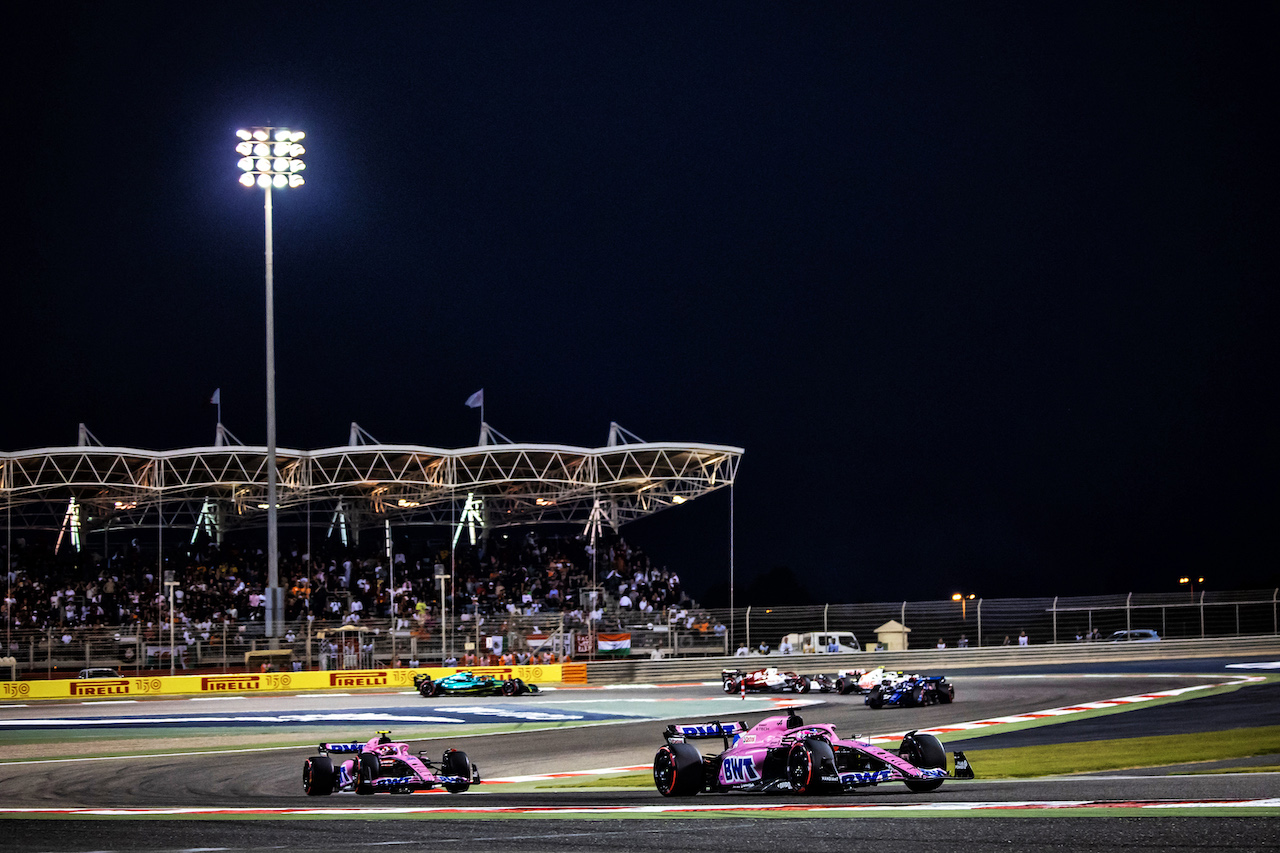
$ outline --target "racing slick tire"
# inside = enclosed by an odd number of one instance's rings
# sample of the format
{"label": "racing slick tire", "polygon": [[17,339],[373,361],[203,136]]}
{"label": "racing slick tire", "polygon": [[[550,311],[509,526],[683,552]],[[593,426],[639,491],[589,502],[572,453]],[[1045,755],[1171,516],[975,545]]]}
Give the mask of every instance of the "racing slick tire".
{"label": "racing slick tire", "polygon": [[847,695],[853,692],[856,682],[846,678],[839,678],[836,683],[836,690],[839,695]]}
{"label": "racing slick tire", "polygon": [[310,796],[325,796],[330,795],[334,792],[336,776],[331,757],[325,755],[306,758],[303,770],[303,783],[306,794]]}
{"label": "racing slick tire", "polygon": [[465,783],[447,783],[443,786],[450,793],[460,793],[469,789],[472,776],[472,767],[466,752],[451,749],[445,751],[442,757],[442,770],[447,775],[463,777],[469,781]]}
{"label": "racing slick tire", "polygon": [[[923,769],[946,769],[946,753],[940,741],[934,735],[913,733],[904,737],[898,754],[917,767]],[[923,793],[935,790],[942,785],[944,779],[928,779],[924,780],[906,779],[905,782],[909,790],[915,793]]]}
{"label": "racing slick tire", "polygon": [[501,686],[501,693],[505,696],[516,696],[520,694],[520,684],[514,679],[504,680]]}
{"label": "racing slick tire", "polygon": [[660,748],[654,757],[653,772],[655,787],[665,797],[683,797],[694,796],[704,788],[704,766],[702,758],[697,749],[686,743],[670,743]]}
{"label": "racing slick tire", "polygon": [[944,704],[949,704],[953,702],[955,692],[954,687],[951,683],[944,680],[936,685],[936,690],[935,695],[939,703]]}
{"label": "racing slick tire", "polygon": [[356,770],[357,778],[355,792],[360,795],[372,795],[375,791],[373,783],[379,774],[379,760],[377,756],[368,752],[361,752],[358,758]]}
{"label": "racing slick tire", "polygon": [[882,688],[877,686],[869,692],[865,701],[868,706],[873,709],[881,709],[884,705],[884,700]]}
{"label": "racing slick tire", "polygon": [[431,698],[434,694],[435,685],[433,680],[429,678],[423,678],[417,686],[418,691],[423,698]]}
{"label": "racing slick tire", "polygon": [[908,707],[924,707],[928,702],[923,685],[916,685],[909,693],[904,696],[904,705]]}
{"label": "racing slick tire", "polygon": [[793,792],[798,795],[807,795],[825,793],[832,789],[829,784],[821,781],[824,768],[830,773],[835,773],[835,756],[831,745],[825,741],[815,738],[808,738],[801,742],[794,744],[788,754],[786,768],[787,778]]}
{"label": "racing slick tire", "polygon": [[739,691],[739,684],[737,680],[732,678],[728,678],[723,681],[723,689],[726,694],[731,694]]}
{"label": "racing slick tire", "polygon": [[806,694],[810,692],[812,688],[810,680],[806,676],[801,676],[798,682],[798,692],[802,694]]}

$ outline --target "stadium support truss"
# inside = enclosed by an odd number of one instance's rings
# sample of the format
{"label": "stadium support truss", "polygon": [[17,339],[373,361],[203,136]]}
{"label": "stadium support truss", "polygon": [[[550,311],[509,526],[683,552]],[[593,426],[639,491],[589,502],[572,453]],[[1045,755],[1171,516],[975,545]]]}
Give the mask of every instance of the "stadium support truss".
{"label": "stadium support truss", "polygon": [[[614,423],[607,447],[589,448],[548,444],[489,443],[499,433],[483,424],[479,446],[449,450],[422,446],[359,443],[369,435],[353,423],[349,445],[308,451],[278,448],[280,524],[290,525],[342,523],[355,532],[385,525],[456,525],[464,507],[479,508],[485,529],[558,523],[587,524],[604,522],[615,528],[733,484],[742,448],[685,442],[643,442]],[[164,527],[206,532],[218,538],[228,530],[263,526],[266,522],[267,448],[224,443],[225,430],[219,427],[219,445],[164,451],[102,446],[85,441],[91,434],[82,427],[80,446],[0,453],[0,484],[12,529],[67,531],[79,537],[100,531]]]}

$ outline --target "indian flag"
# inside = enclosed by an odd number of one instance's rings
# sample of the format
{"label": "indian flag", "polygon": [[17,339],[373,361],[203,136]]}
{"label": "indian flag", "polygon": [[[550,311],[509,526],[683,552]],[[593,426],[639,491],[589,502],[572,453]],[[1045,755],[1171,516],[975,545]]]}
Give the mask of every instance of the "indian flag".
{"label": "indian flag", "polygon": [[601,633],[597,635],[597,649],[601,654],[625,656],[630,655],[631,641],[631,633],[610,634]]}

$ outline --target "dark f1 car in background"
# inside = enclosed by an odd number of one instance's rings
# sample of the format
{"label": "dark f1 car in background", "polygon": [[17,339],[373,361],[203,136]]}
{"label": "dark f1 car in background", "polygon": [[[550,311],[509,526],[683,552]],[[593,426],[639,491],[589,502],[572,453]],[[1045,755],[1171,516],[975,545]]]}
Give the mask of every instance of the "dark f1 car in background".
{"label": "dark f1 car in background", "polygon": [[790,671],[781,671],[774,666],[753,671],[729,670],[722,670],[722,681],[724,692],[728,693],[751,692],[788,692],[807,693],[816,688],[822,693],[834,689],[834,683],[824,676],[806,676]]}
{"label": "dark f1 car in background", "polygon": [[[459,793],[480,782],[478,769],[469,760],[466,753],[452,749],[445,750],[439,764],[424,757],[423,753],[413,754],[406,743],[392,742],[387,731],[381,731],[366,743],[323,743],[319,745],[320,755],[306,759],[303,770],[304,791],[311,796],[329,795],[338,791],[351,791],[363,795],[378,793],[402,794],[442,787],[451,793]],[[334,755],[341,756],[335,764]]]}
{"label": "dark f1 car in background", "polygon": [[[946,753],[937,737],[912,731],[904,736],[896,753],[859,740],[845,740],[836,736],[832,726],[825,724],[807,726],[792,710],[786,716],[768,717],[748,730],[745,723],[716,721],[700,724],[672,724],[664,734],[666,744],[654,755],[653,772],[656,789],[666,797],[691,796],[701,792],[789,790],[802,795],[844,792],[889,781],[903,781],[913,793],[935,791],[947,778],[970,779],[975,777],[962,751],[954,753],[954,773],[948,773]],[[705,757],[688,741],[705,738],[723,739],[723,751]]]}
{"label": "dark f1 car in background", "polygon": [[950,704],[954,699],[955,692],[954,687],[944,676],[927,676],[895,674],[897,677],[885,679],[879,686],[874,687],[867,692],[865,702],[871,709],[879,709],[886,706],[916,707],[937,704]]}
{"label": "dark f1 car in background", "polygon": [[431,679],[427,674],[414,675],[414,686],[423,697],[431,697],[443,695],[517,696],[525,694],[535,694],[541,692],[537,685],[529,684],[518,678],[501,679],[486,675],[477,675],[469,671],[461,671],[436,680]]}

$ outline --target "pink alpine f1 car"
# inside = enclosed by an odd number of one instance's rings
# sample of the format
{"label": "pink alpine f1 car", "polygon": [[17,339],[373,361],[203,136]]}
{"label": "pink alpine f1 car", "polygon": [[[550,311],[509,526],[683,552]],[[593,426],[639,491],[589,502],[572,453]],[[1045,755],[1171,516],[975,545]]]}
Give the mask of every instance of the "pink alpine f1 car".
{"label": "pink alpine f1 car", "polygon": [[[945,779],[974,779],[974,774],[963,752],[954,752],[954,773],[948,773],[946,753],[937,737],[913,731],[905,735],[896,753],[859,740],[845,740],[837,737],[831,724],[807,725],[791,709],[786,716],[769,717],[748,729],[744,723],[715,721],[701,724],[669,725],[665,733],[666,744],[654,755],[653,772],[656,789],[666,797],[692,796],[700,792],[749,791],[790,791],[803,795],[845,792],[861,787],[892,781],[903,781],[912,792],[928,792],[939,788]],[[688,740],[701,738],[723,738],[724,751],[704,757]]]}
{"label": "pink alpine f1 car", "polygon": [[[319,748],[320,755],[306,759],[303,770],[304,791],[310,796],[321,796],[340,791],[351,791],[363,795],[382,793],[402,794],[442,787],[451,793],[459,793],[480,782],[478,769],[469,760],[466,753],[452,749],[445,750],[439,763],[411,753],[407,744],[391,741],[389,731],[382,731],[365,743],[320,743]],[[334,755],[342,756],[335,764]]]}

